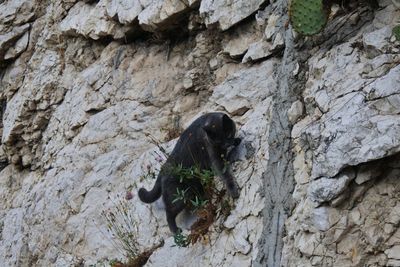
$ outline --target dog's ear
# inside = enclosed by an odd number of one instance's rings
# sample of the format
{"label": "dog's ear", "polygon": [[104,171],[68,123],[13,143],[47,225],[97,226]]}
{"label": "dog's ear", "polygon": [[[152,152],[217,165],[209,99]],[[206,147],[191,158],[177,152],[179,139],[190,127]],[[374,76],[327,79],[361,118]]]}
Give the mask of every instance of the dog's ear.
{"label": "dog's ear", "polygon": [[217,114],[213,113],[215,114],[210,115],[205,121],[203,126],[202,127],[205,132],[210,139],[215,140],[217,139],[219,135],[219,131],[221,131],[221,127],[223,124],[223,115],[225,114]]}
{"label": "dog's ear", "polygon": [[235,124],[231,118],[230,118],[225,114],[223,114],[222,119],[222,130],[225,134],[225,135],[230,137],[234,137],[235,133],[236,133],[236,129]]}

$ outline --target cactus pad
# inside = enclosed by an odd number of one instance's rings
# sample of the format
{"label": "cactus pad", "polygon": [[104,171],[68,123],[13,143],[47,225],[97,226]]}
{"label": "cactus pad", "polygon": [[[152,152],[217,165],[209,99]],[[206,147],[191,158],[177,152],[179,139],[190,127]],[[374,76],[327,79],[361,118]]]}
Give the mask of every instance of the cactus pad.
{"label": "cactus pad", "polygon": [[394,35],[396,40],[399,41],[400,41],[400,25],[398,25],[394,27],[392,31],[393,35]]}
{"label": "cactus pad", "polygon": [[328,8],[324,8],[323,0],[292,0],[290,6],[290,10],[289,14],[291,23],[295,31],[303,35],[312,35],[317,33],[321,31],[325,26],[327,22],[329,14]]}

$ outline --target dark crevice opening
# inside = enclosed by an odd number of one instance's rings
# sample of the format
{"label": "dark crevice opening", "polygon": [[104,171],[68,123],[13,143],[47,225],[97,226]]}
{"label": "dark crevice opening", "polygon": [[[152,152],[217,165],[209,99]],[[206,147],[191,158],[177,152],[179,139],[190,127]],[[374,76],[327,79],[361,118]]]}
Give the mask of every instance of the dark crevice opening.
{"label": "dark crevice opening", "polygon": [[[5,99],[1,99],[0,102],[0,119],[1,117],[0,125],[1,131],[0,140],[2,139],[3,127],[3,123],[4,115],[6,108],[7,104]],[[9,163],[7,158],[5,154],[0,154],[0,171],[4,169]]]}

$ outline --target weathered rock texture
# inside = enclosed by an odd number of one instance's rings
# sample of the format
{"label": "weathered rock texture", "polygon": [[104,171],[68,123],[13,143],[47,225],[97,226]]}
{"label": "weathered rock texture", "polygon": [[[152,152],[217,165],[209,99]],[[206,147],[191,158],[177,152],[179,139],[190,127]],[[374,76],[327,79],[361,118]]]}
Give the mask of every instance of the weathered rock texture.
{"label": "weathered rock texture", "polygon": [[[371,10],[362,3],[353,10],[336,9],[326,29],[317,36],[305,39],[294,34],[288,22],[288,1],[229,0],[104,0],[94,1],[60,0],[48,1],[0,0],[0,112],[1,116],[0,177],[0,263],[6,266],[100,266],[115,258],[123,259],[124,252],[115,246],[115,238],[109,235],[102,211],[114,208],[118,200],[131,191],[130,211],[138,225],[137,243],[143,250],[166,240],[150,257],[146,266],[400,266],[400,44],[392,35],[392,28],[400,23],[400,11],[393,0],[379,0],[380,10]],[[149,168],[160,169],[159,149],[152,139],[158,140],[168,151],[172,148],[177,132],[203,113],[216,110],[225,111],[237,122],[240,136],[243,140],[234,165],[234,172],[241,194],[227,217],[219,217],[204,240],[186,248],[174,247],[162,207],[140,203],[136,194],[138,187],[151,187],[155,180],[143,178]]]}

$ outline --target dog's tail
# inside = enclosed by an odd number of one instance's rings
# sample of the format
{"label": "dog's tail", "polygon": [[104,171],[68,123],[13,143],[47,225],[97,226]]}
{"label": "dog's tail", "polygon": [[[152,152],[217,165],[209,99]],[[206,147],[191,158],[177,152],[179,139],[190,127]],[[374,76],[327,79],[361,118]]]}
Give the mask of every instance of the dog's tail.
{"label": "dog's tail", "polygon": [[155,201],[159,198],[160,198],[162,192],[161,185],[161,175],[159,175],[152,190],[150,191],[148,191],[144,188],[140,188],[138,192],[138,195],[141,201],[147,203],[151,203]]}

